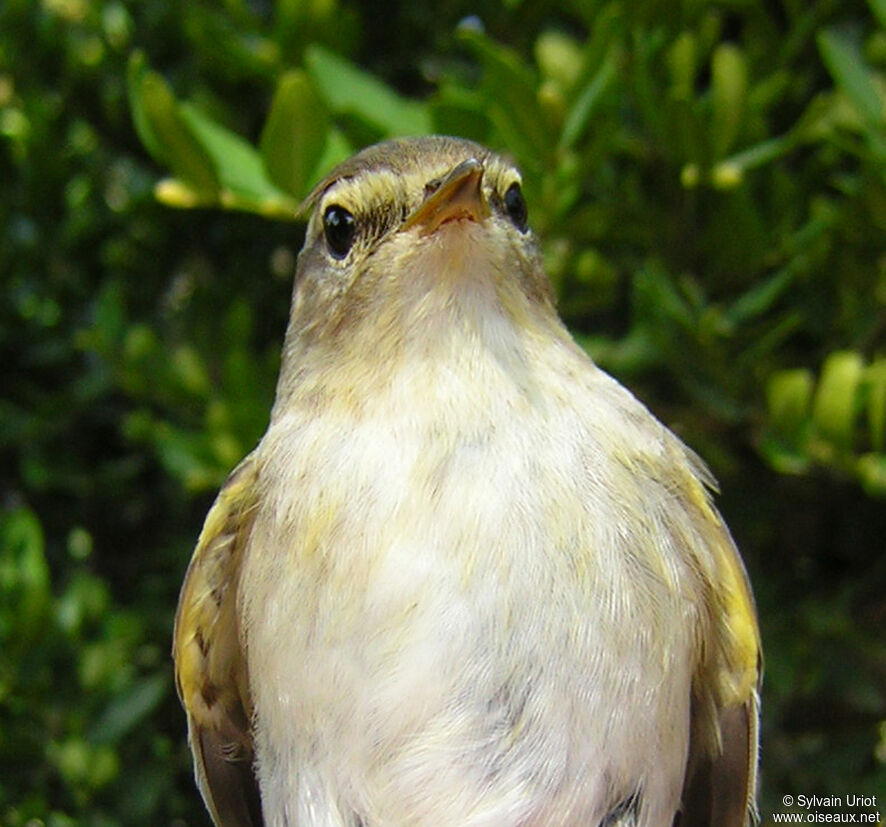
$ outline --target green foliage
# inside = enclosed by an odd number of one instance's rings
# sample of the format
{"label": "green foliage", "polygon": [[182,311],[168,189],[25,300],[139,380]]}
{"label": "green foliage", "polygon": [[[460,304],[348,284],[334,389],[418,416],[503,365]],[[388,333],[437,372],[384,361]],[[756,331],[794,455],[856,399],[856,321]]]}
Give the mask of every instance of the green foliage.
{"label": "green foliage", "polygon": [[298,204],[332,164],[369,142],[397,135],[442,132],[473,138],[511,154],[523,168],[531,218],[566,321],[595,359],[622,379],[711,462],[722,484],[721,506],[745,554],[758,598],[766,652],[762,814],[766,823],[784,794],[886,794],[886,557],[886,341],[886,8],[882,0],[769,4],[619,0],[600,3],[393,3],[383,16],[340,0],[169,4],[158,0],[8,0],[0,5],[0,181],[0,265],[7,299],[0,307],[0,468],[0,823],[12,825],[207,823],[193,785],[167,652],[178,585],[207,505],[226,473],[260,436],[270,408],[301,228]]}
{"label": "green foliage", "polygon": [[817,388],[810,370],[792,369],[775,372],[768,378],[767,395],[770,429],[763,437],[760,450],[773,468],[784,473],[806,473],[816,464],[856,477],[871,496],[886,497],[886,454],[883,449],[886,438],[886,358],[880,358],[865,367],[862,355],[852,351],[838,351],[829,355],[824,364]]}
{"label": "green foliage", "polygon": [[[36,514],[24,507],[7,510],[0,521],[0,645],[4,654],[0,669],[0,773],[3,779],[0,794],[3,822],[13,827],[48,817],[50,823],[69,824],[63,810],[55,810],[46,794],[54,788],[64,790],[63,797],[74,811],[101,813],[96,803],[108,799],[142,819],[157,803],[157,796],[168,793],[171,780],[161,765],[177,747],[168,737],[155,736],[147,754],[154,760],[136,771],[141,757],[128,741],[149,719],[170,692],[168,671],[163,666],[165,652],[145,634],[145,617],[113,605],[105,581],[87,569],[94,545],[91,535],[81,526],[72,527],[66,542],[71,567],[68,581],[58,593],[53,592],[43,530]],[[132,797],[124,793],[136,777],[146,786]]]}

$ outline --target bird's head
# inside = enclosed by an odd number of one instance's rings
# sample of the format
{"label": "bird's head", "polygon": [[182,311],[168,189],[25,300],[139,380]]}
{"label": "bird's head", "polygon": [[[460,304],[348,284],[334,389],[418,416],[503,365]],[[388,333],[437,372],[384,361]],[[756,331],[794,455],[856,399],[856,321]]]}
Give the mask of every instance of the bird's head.
{"label": "bird's head", "polygon": [[337,167],[316,186],[304,205],[311,210],[304,246],[300,254],[280,388],[284,393],[320,363],[327,378],[331,361],[343,369],[377,372],[406,353],[474,342],[477,347],[512,348],[511,339],[524,332],[544,328],[544,335],[559,327],[551,291],[529,223],[520,172],[509,160],[475,143],[445,136],[392,140],[369,147]]}
{"label": "bird's head", "polygon": [[420,325],[435,308],[434,296],[450,308],[477,298],[479,292],[494,295],[506,307],[517,300],[517,293],[533,301],[550,304],[550,287],[543,273],[527,214],[520,173],[512,163],[476,143],[454,138],[428,137],[389,141],[367,148],[332,171],[314,190],[306,203],[313,209],[298,266],[294,314],[301,317],[299,329],[330,335],[344,322],[352,334],[355,321],[367,318],[376,327],[394,312],[413,316],[412,321]]}

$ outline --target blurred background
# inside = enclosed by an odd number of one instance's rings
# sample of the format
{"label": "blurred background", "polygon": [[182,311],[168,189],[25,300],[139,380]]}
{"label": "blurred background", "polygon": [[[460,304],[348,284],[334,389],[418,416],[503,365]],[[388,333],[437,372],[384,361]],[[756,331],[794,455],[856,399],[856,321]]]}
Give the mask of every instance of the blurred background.
{"label": "blurred background", "polygon": [[204,516],[225,474],[253,446],[267,424],[302,226],[294,213],[302,195],[330,164],[369,142],[394,135],[440,132],[469,136],[510,154],[523,168],[530,213],[565,319],[582,345],[705,458],[722,484],[718,502],[745,556],[758,601],[765,649],[761,815],[770,824],[785,795],[874,795],[886,806],[886,0],[584,0],[409,0],[375,8],[347,0],[139,0],[4,0],[0,7],[0,821],[1,825],[207,825],[191,770],[168,650],[178,587]]}

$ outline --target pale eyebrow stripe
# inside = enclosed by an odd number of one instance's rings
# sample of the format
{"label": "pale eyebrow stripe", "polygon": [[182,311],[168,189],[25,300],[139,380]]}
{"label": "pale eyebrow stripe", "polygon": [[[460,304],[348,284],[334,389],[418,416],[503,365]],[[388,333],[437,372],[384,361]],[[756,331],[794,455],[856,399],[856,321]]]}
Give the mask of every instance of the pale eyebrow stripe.
{"label": "pale eyebrow stripe", "polygon": [[325,205],[330,198],[341,198],[353,204],[361,200],[360,196],[367,192],[367,182],[375,179],[381,185],[368,187],[370,195],[384,190],[383,194],[391,198],[407,194],[414,189],[423,189],[427,177],[422,171],[416,170],[403,173],[398,173],[389,168],[376,168],[361,171],[355,174],[332,181],[319,195],[318,203]]}

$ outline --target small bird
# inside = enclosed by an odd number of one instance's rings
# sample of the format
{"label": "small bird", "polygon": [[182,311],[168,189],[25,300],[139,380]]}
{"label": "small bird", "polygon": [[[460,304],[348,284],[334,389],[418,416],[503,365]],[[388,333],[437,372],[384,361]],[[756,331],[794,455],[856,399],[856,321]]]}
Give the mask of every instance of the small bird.
{"label": "small bird", "polygon": [[177,688],[186,711],[198,786],[217,827],[743,827],[754,817],[761,652],[754,604],[742,561],[709,495],[715,483],[701,461],[575,343],[559,318],[528,220],[519,171],[503,157],[473,142],[443,136],[388,141],[363,150],[331,172],[307,199],[312,212],[299,260],[276,397],[266,434],[226,481],[206,519],[181,591],[173,638]]}

